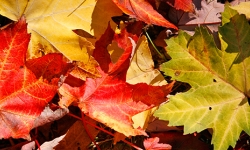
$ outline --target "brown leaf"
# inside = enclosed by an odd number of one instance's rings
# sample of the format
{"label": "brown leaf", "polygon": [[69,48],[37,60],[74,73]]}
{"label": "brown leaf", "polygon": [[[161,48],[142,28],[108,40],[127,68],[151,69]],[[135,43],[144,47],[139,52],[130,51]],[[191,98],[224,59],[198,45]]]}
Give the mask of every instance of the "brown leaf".
{"label": "brown leaf", "polygon": [[123,140],[125,140],[126,136],[124,134],[117,132],[115,132],[114,135],[114,139],[113,143],[115,144],[120,141]]}
{"label": "brown leaf", "polygon": [[[87,129],[89,134],[90,133],[92,138],[97,136],[99,130],[96,130],[93,126],[87,125],[87,127],[89,128],[85,129],[82,121],[76,121],[70,128],[63,139],[59,142],[60,143],[53,148],[56,150],[60,150],[64,149],[73,150],[79,149],[83,150],[87,149],[88,145],[92,142],[87,133],[86,131]],[[86,121],[90,122],[93,124],[97,123],[93,120],[89,118],[85,117]]]}

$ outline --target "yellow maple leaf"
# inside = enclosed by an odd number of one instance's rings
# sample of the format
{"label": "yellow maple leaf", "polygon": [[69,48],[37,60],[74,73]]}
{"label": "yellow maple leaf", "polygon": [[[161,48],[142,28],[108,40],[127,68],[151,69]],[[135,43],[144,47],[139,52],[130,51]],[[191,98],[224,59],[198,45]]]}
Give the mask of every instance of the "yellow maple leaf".
{"label": "yellow maple leaf", "polygon": [[[111,16],[121,15],[122,13],[111,0],[76,0],[72,1],[64,0],[22,0],[16,1],[2,0],[0,7],[0,14],[15,21],[16,21],[23,15],[24,15],[28,24],[28,32],[31,33],[31,40],[29,46],[28,54],[28,58],[38,57],[44,54],[58,51],[70,60],[75,61],[79,61],[83,63],[86,67],[90,68],[93,67],[94,69],[97,64],[96,62],[88,63],[93,60],[90,55],[89,57],[88,51],[89,45],[81,45],[82,36],[81,38],[71,30],[77,29],[81,29],[97,38],[104,32],[108,24],[111,20]],[[115,27],[114,23],[110,23]],[[97,72],[94,70],[93,74]],[[84,71],[88,71],[89,69]]]}

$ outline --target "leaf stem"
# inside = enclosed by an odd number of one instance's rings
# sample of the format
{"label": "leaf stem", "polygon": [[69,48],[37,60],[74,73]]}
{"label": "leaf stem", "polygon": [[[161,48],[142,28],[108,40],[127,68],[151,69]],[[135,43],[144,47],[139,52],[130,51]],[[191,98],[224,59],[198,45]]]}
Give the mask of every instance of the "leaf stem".
{"label": "leaf stem", "polygon": [[41,150],[39,142],[38,143],[37,139],[34,140],[37,146],[38,146],[38,150]]}
{"label": "leaf stem", "polygon": [[145,29],[145,33],[148,39],[158,54],[159,56],[160,54],[160,57],[164,59],[166,61],[167,61],[166,57],[161,53],[159,51],[151,39],[149,35]]}
{"label": "leaf stem", "polygon": [[210,25],[221,24],[221,21],[217,22],[213,22],[207,23],[202,23],[188,24],[180,24],[177,26],[192,26],[205,25]]}

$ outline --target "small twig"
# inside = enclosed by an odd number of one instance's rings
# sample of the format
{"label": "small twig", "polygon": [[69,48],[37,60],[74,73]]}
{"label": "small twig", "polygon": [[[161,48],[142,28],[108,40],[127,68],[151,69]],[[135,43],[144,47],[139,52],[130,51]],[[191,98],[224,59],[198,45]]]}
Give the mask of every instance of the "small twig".
{"label": "small twig", "polygon": [[92,137],[87,128],[86,122],[88,121],[85,120],[84,113],[82,113],[82,119],[81,119],[83,123],[84,127],[85,130],[87,134],[90,139],[94,144],[98,150],[101,150],[99,146]]}
{"label": "small twig", "polygon": [[156,51],[160,56],[162,58],[166,61],[167,61],[166,57],[162,54],[161,54],[151,39],[146,30],[145,29],[145,33],[147,37],[147,38],[150,42]]}
{"label": "small twig", "polygon": [[12,138],[10,138],[8,139],[11,144],[11,146],[15,145],[15,144]]}
{"label": "small twig", "polygon": [[[69,113],[67,114],[77,119],[81,120],[90,125],[108,134],[112,136],[116,136],[114,134],[104,129],[97,126],[96,125],[85,120],[83,120],[79,117],[73,114]],[[123,142],[129,145],[138,150],[142,150],[142,149],[130,142],[126,140],[122,139]]]}
{"label": "small twig", "polygon": [[41,150],[39,142],[37,140],[38,132],[38,128],[35,128],[35,134],[34,136],[31,132],[32,140],[35,141],[36,146],[37,144],[38,150]]}
{"label": "small twig", "polygon": [[202,23],[188,24],[180,24],[177,26],[192,26],[205,25],[210,25],[221,24],[220,20],[219,22],[214,22],[206,23]]}
{"label": "small twig", "polygon": [[37,146],[38,146],[38,150],[41,150],[39,142],[38,143],[37,139],[34,140]]}

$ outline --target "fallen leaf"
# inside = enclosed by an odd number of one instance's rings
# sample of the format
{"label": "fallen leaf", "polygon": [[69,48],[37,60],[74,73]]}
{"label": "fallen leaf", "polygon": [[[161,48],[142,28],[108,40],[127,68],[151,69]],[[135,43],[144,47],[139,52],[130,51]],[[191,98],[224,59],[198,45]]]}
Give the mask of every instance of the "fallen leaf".
{"label": "fallen leaf", "polygon": [[2,2],[1,0],[1,4],[0,8],[1,12],[0,13],[1,15],[6,17],[12,20],[17,21],[22,17],[24,11],[26,6],[27,6],[27,0],[13,1],[8,1],[3,0]]}
{"label": "fallen leaf", "polygon": [[35,141],[31,141],[33,142],[30,142],[22,146],[21,150],[28,150],[35,149]]}
{"label": "fallen leaf", "polygon": [[182,130],[178,127],[172,126],[168,126],[169,122],[168,121],[160,120],[156,118],[156,119],[149,123],[148,127],[147,127],[146,131],[152,133],[159,133],[169,131],[177,131]]}
{"label": "fallen leaf", "polygon": [[57,54],[52,53],[38,58],[29,60],[25,62],[26,67],[32,71],[36,76],[36,78],[39,78],[43,76],[44,80],[46,77],[46,80],[50,81],[55,78],[60,78],[61,75],[66,74],[69,69],[73,67],[74,66],[70,63],[66,63],[67,60],[63,58],[63,55],[59,53]]}
{"label": "fallen leaf", "polygon": [[[6,28],[0,32],[0,36],[2,39],[0,42],[0,98],[1,101],[0,106],[0,113],[1,117],[0,126],[1,133],[0,134],[0,138],[7,138],[11,137],[16,138],[23,138],[30,139],[29,132],[32,128],[35,120],[40,114],[43,110],[47,103],[53,98],[57,91],[58,78],[51,78],[51,82],[45,79],[49,76],[53,76],[51,70],[47,70],[46,68],[42,68],[42,72],[49,72],[44,74],[40,74],[41,77],[38,79],[34,73],[25,65],[25,58],[30,36],[27,32],[27,25],[23,17],[19,22],[11,25]],[[47,63],[48,67],[55,62],[49,62],[46,60],[42,63]],[[34,68],[37,66],[33,66]]]}
{"label": "fallen leaf", "polygon": [[45,150],[53,150],[55,146],[59,144],[59,142],[67,135],[65,134],[63,135],[61,135],[61,136],[54,139],[50,141],[44,142],[40,147],[40,149]]}
{"label": "fallen leaf", "polygon": [[195,24],[210,23],[214,23],[219,22],[221,21],[220,16],[221,18],[221,12],[223,12],[224,8],[224,4],[218,3],[217,1],[213,1],[209,3],[205,2],[207,1],[202,0],[201,3],[201,8],[199,11],[196,7],[195,13],[189,13],[190,17],[190,18],[194,18],[187,22],[184,19],[186,18],[181,18],[184,20],[180,20],[180,24],[182,24],[181,21],[184,21],[187,25],[190,24]]}
{"label": "fallen leaf", "polygon": [[[65,0],[61,1],[51,0],[46,1],[42,0],[23,0],[14,3],[7,1],[3,1],[1,7],[0,5],[1,14],[13,20],[17,20],[23,15],[25,16],[28,24],[28,32],[31,33],[31,41],[29,45],[29,48],[27,57],[28,59],[32,58],[41,57],[42,55],[59,51],[60,52],[71,61],[78,61],[84,64],[80,66],[84,66],[87,68],[81,68],[84,72],[88,72],[85,75],[93,77],[93,76],[98,77],[99,73],[94,69],[97,64],[93,59],[88,53],[89,44],[83,45],[82,41],[83,37],[80,37],[71,30],[82,29],[97,38],[105,31],[107,24],[111,21],[111,16],[117,15],[121,15],[122,13],[117,6],[113,4],[111,0],[100,1],[90,0],[80,0],[69,2]],[[116,26],[112,21],[111,23],[113,28]],[[107,8],[110,11],[106,11]],[[94,70],[88,69],[93,68]],[[102,20],[101,22],[98,20]]]}
{"label": "fallen leaf", "polygon": [[248,103],[249,91],[250,87],[249,82],[249,67],[245,65],[250,62],[249,54],[250,46],[249,40],[250,36],[250,27],[244,15],[237,14],[232,17],[229,22],[219,28],[219,32],[221,37],[221,51],[216,46],[212,37],[204,27],[197,28],[194,36],[192,37],[182,32],[180,32],[178,37],[167,40],[168,48],[168,53],[172,59],[161,66],[162,70],[167,75],[171,76],[173,80],[190,83],[191,88],[188,92],[180,93],[170,97],[169,103],[163,105],[156,111],[155,115],[161,119],[169,121],[169,126],[177,126],[184,125],[184,134],[199,132],[210,127],[213,131],[212,143],[215,149],[228,149],[229,145],[234,147],[238,138],[243,130],[250,135],[250,130],[249,126],[250,122],[249,118],[250,108]]}
{"label": "fallen leaf", "polygon": [[224,4],[222,4],[218,2],[215,0],[209,3],[206,2],[206,0],[201,0],[203,1],[198,0],[194,0],[194,3],[196,7],[195,9],[195,13],[183,13],[183,11],[178,11],[174,9],[172,9],[169,11],[169,15],[168,15],[172,21],[176,24],[177,24],[180,29],[187,30],[191,31],[195,29],[193,28],[199,25],[202,24],[203,24],[207,26],[212,31],[218,31],[218,25],[219,27],[221,21],[220,16],[221,18],[221,12],[223,12],[224,8]]}
{"label": "fallen leaf", "polygon": [[41,126],[47,123],[52,122],[61,118],[66,115],[69,111],[67,108],[59,108],[55,110],[56,111],[51,110],[49,106],[46,106],[42,112],[41,112],[40,116],[35,119],[34,123],[33,128],[35,128],[39,126]]}
{"label": "fallen leaf", "polygon": [[234,16],[238,14],[238,12],[236,10],[232,9],[228,6],[231,6],[229,4],[225,4],[225,8],[223,13],[221,14],[222,16],[222,25],[223,25],[230,22],[230,19]]}
{"label": "fallen leaf", "polygon": [[173,0],[175,1],[171,0],[165,0],[167,3],[173,7],[178,10],[182,10],[186,12],[194,12],[194,4],[193,6],[192,0]]}
{"label": "fallen leaf", "polygon": [[235,1],[231,1],[230,4],[233,6],[238,5],[242,2],[248,2],[250,0],[233,0]]}
{"label": "fallen leaf", "polygon": [[[91,126],[85,126],[89,128],[86,128],[84,127],[83,122],[78,120],[71,126],[63,138],[59,141],[58,140],[58,144],[53,146],[53,149],[57,150],[68,149],[82,149],[80,150],[88,149],[89,144],[92,142],[87,133],[90,133],[92,138],[97,136],[99,130],[95,129],[95,127]],[[89,118],[84,118],[87,119],[85,120],[94,124],[96,123],[95,121]]]}
{"label": "fallen leaf", "polygon": [[[159,70],[155,69],[154,68],[154,64],[150,50],[148,46],[148,42],[146,37],[142,36],[137,43],[137,47],[136,47],[134,55],[132,56],[132,60],[129,67],[126,77],[126,81],[131,84],[144,83],[155,86],[159,86],[166,85],[167,83],[164,78],[161,74]],[[145,130],[151,118],[153,113],[157,108],[153,108],[148,110],[147,110],[140,113],[132,117],[134,124],[133,123],[134,128],[136,128],[140,127]]]}
{"label": "fallen leaf", "polygon": [[181,131],[172,131],[164,132],[160,131],[162,132],[150,133],[151,138],[152,137],[156,137],[160,139],[160,142],[165,143],[167,143],[171,145],[173,149],[184,150],[211,150],[212,145],[211,145],[208,143],[210,139],[210,135],[208,135],[204,133],[197,133],[195,137],[194,134],[183,135],[183,132]]}
{"label": "fallen leaf", "polygon": [[75,62],[75,67],[71,70],[70,74],[73,76],[82,80],[85,81],[87,77],[92,78],[94,78],[101,77],[101,76],[98,70],[94,69],[98,66],[98,64],[94,58],[92,57],[91,56],[88,63],[79,62]]}
{"label": "fallen leaf", "polygon": [[153,40],[153,43],[157,46],[164,48],[167,46],[165,40],[167,37],[168,39],[168,34],[166,33],[170,32],[168,33],[173,33],[168,31],[171,31],[167,29],[166,29],[160,32],[155,40]]}
{"label": "fallen leaf", "polygon": [[154,64],[150,50],[148,44],[147,38],[144,36],[142,36],[137,43],[137,47],[136,48],[133,57],[132,55],[132,60],[127,73],[126,77],[126,81],[131,84],[144,83],[146,83],[150,85],[157,85],[155,86],[162,85],[166,85],[167,83],[162,75],[159,70],[154,68]]}
{"label": "fallen leaf", "polygon": [[161,26],[169,28],[172,28],[177,30],[177,27],[173,24],[171,23],[167,20],[155,10],[153,8],[146,0],[122,0],[124,1],[113,0],[114,3],[125,13],[130,16],[139,20],[143,21],[148,24],[152,24]]}
{"label": "fallen leaf", "polygon": [[236,10],[241,14],[245,14],[248,19],[250,19],[250,9],[249,11],[250,6],[250,2],[242,2],[238,5],[230,7]]}
{"label": "fallen leaf", "polygon": [[172,148],[172,146],[168,144],[165,144],[159,143],[159,138],[157,137],[153,137],[155,138],[149,138],[145,140],[144,141],[144,146],[146,150],[171,150]]}
{"label": "fallen leaf", "polygon": [[118,142],[122,140],[125,140],[126,136],[124,134],[117,132],[114,133],[114,138],[113,143],[114,145]]}
{"label": "fallen leaf", "polygon": [[[125,82],[126,78],[126,73],[129,66],[130,58],[133,47],[131,41],[132,37],[127,37],[130,35],[125,32],[121,32],[125,34],[114,35],[114,31],[109,27],[101,38],[96,43],[96,48],[94,51],[93,55],[100,65],[98,68],[102,76],[101,78],[91,79],[93,78],[87,78],[85,84],[80,87],[71,87],[67,84],[63,84],[60,89],[67,91],[70,95],[64,95],[64,93],[61,93],[62,97],[66,102],[59,104],[64,106],[64,103],[67,103],[67,99],[71,101],[78,100],[78,105],[84,113],[88,113],[90,117],[98,121],[103,123],[121,133],[127,136],[134,135],[147,135],[141,128],[132,128],[132,116],[145,110],[151,108],[160,104],[166,100],[166,96],[171,90],[172,85],[164,86],[150,86],[144,83],[133,85],[129,84]],[[120,58],[115,64],[111,62],[110,56],[107,50],[107,46],[112,42],[113,38],[124,50],[124,52]]]}

